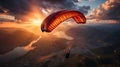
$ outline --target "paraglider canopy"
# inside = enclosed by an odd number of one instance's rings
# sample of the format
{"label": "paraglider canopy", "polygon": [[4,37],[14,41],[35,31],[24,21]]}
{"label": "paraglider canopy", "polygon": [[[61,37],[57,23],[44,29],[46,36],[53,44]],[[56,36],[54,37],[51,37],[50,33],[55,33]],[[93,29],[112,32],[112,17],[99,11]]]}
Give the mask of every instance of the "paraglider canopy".
{"label": "paraglider canopy", "polygon": [[75,10],[61,10],[63,11],[59,11],[52,14],[45,18],[45,19],[42,23],[41,28],[42,32],[50,32],[54,30],[59,24],[66,20],[70,18],[73,18],[74,19],[76,23],[81,24],[79,23],[83,24],[86,23],[86,19],[83,13],[80,12]]}

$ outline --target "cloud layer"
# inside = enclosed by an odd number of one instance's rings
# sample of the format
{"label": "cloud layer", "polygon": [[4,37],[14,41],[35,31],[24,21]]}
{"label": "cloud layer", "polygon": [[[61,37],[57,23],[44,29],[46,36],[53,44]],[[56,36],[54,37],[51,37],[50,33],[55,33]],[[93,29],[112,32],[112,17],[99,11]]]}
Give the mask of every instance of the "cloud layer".
{"label": "cloud layer", "polygon": [[90,6],[80,6],[75,3],[79,3],[79,4],[81,3],[77,0],[45,0],[43,1],[39,0],[39,4],[42,8],[47,9],[52,9],[52,11],[55,11],[57,8],[57,10],[64,9],[71,9],[78,10],[84,13],[85,14],[89,13],[88,12],[89,9],[90,11]]}
{"label": "cloud layer", "polygon": [[[8,13],[11,15],[16,16],[16,18],[21,18],[21,16],[25,15],[29,12],[31,11],[31,6],[39,7],[38,8],[38,10],[41,11],[43,10],[49,13],[59,10],[66,9],[71,9],[78,10],[84,13],[85,14],[87,14],[90,9],[90,6],[87,6],[83,5],[85,6],[80,6],[74,3],[81,3],[77,0],[0,0],[0,7],[1,7],[8,10]],[[0,8],[0,12],[3,13],[4,11],[4,10]]]}
{"label": "cloud layer", "polygon": [[92,15],[90,15],[90,18],[94,19],[103,20],[115,20],[120,21],[120,0],[109,0],[99,6],[97,9],[93,10]]}

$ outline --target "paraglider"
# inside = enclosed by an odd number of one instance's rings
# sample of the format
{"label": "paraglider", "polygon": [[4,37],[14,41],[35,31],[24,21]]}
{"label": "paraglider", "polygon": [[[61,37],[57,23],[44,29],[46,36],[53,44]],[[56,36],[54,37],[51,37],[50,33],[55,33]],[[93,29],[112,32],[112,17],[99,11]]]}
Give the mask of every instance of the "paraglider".
{"label": "paraglider", "polygon": [[[41,28],[42,32],[50,32],[54,30],[59,24],[66,20],[70,18],[73,18],[74,19],[76,23],[81,24],[85,24],[86,23],[86,19],[83,13],[80,12],[75,10],[61,10],[63,11],[59,11],[52,14],[45,18],[43,22],[42,23]],[[69,48],[65,50],[65,59],[68,59],[70,56],[70,52],[71,48]]]}
{"label": "paraglider", "polygon": [[73,18],[74,19],[76,23],[81,24],[79,23],[83,24],[86,23],[86,19],[83,13],[80,12],[75,10],[61,10],[63,11],[59,11],[54,13],[50,15],[46,18],[45,19],[42,23],[41,28],[42,32],[50,32],[54,30],[59,24],[66,20],[70,18]]}

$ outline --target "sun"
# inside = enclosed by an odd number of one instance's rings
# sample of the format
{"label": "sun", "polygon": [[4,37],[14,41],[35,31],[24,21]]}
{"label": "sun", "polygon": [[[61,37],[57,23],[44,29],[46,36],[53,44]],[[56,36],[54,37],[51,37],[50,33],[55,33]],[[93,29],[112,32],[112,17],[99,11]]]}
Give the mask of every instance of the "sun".
{"label": "sun", "polygon": [[30,23],[34,24],[39,25],[42,23],[43,19],[39,17],[34,17],[29,19]]}
{"label": "sun", "polygon": [[27,14],[25,19],[29,20],[28,21],[28,23],[39,25],[41,25],[42,21],[44,20],[45,16],[41,10],[38,10],[40,9],[34,6],[32,6],[31,9],[31,11]]}
{"label": "sun", "polygon": [[32,23],[35,24],[41,24],[42,22],[42,20],[40,19],[32,19]]}

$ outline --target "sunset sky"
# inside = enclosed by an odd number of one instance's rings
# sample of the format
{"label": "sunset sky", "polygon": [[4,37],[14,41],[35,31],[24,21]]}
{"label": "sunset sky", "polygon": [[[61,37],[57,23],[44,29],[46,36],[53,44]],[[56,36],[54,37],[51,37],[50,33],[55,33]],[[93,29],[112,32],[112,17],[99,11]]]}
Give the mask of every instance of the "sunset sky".
{"label": "sunset sky", "polygon": [[40,19],[42,21],[45,17],[54,12],[61,10],[67,9],[76,10],[80,11],[85,14],[88,21],[89,22],[96,22],[96,20],[103,21],[101,22],[108,20],[110,22],[117,22],[117,24],[120,20],[120,0],[0,0],[0,21],[9,20],[26,21],[30,21],[30,22],[34,21],[35,22],[39,22]]}

